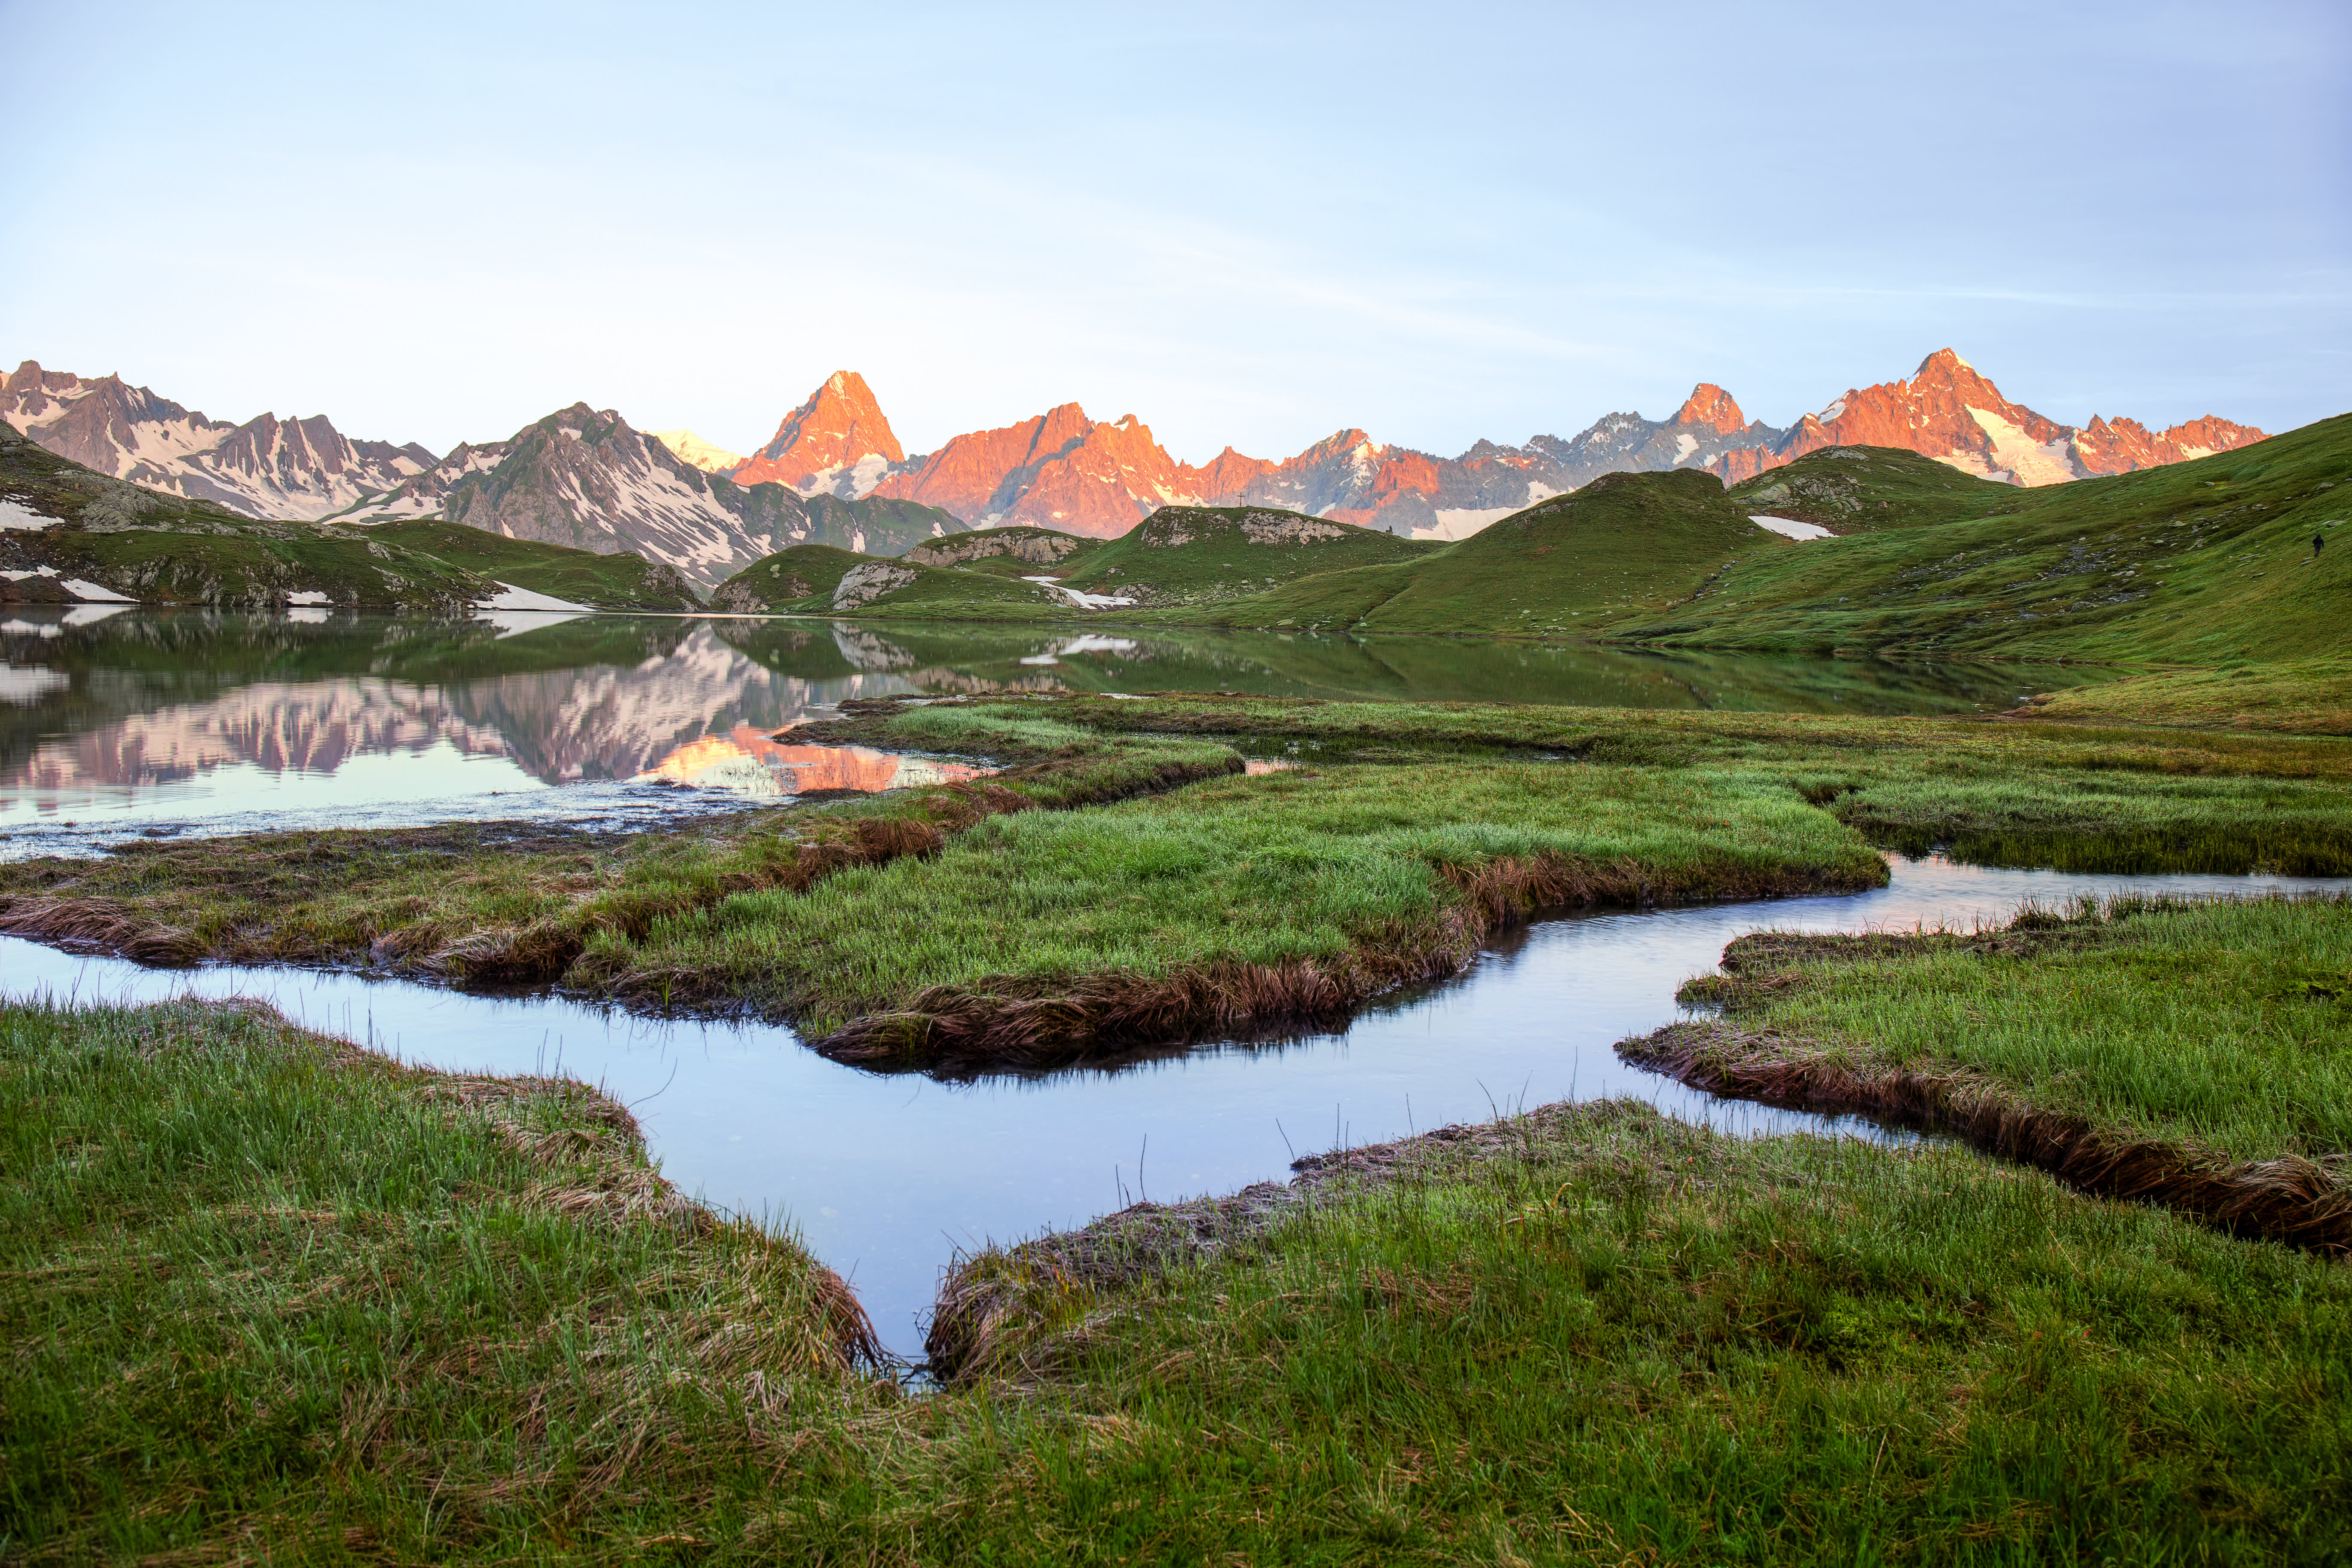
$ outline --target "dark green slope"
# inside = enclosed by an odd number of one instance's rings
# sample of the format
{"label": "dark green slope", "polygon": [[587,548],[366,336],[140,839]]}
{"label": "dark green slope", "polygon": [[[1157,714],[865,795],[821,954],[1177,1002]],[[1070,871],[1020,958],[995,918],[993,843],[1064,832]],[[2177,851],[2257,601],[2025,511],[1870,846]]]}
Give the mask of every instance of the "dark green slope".
{"label": "dark green slope", "polygon": [[[1696,646],[1767,650],[1842,648],[1988,657],[2194,663],[2306,656],[2343,648],[2352,615],[2352,416],[2341,416],[2227,454],[2132,473],[2012,492],[2008,512],[1826,540],[1748,555],[1687,604],[1611,628],[1617,635]],[[2329,541],[2315,559],[2314,536]]]}
{"label": "dark green slope", "polygon": [[429,519],[373,525],[366,530],[368,537],[513,586],[604,609],[679,613],[700,609],[700,601],[678,570],[632,552],[608,554],[493,534],[468,526]]}
{"label": "dark green slope", "polygon": [[283,606],[296,595],[321,595],[331,606],[437,615],[459,614],[499,591],[496,582],[467,568],[378,539],[368,529],[323,523],[254,520],[207,502],[169,496],[105,476],[47,451],[0,421],[0,500],[52,522],[46,527],[0,529],[0,571],[34,574],[0,582],[0,601],[69,603],[74,597],[59,585],[66,578],[90,582],[143,604],[262,609]]}
{"label": "dark green slope", "polygon": [[1953,521],[2016,511],[2031,504],[2032,493],[2014,486],[1973,476],[1914,451],[1876,447],[1841,447],[1822,449],[1732,487],[1728,498],[1747,514],[1790,518],[1825,527],[1841,535],[1888,527]]}
{"label": "dark green slope", "polygon": [[1445,547],[1435,543],[1404,540],[1381,531],[1269,508],[1167,507],[1155,512],[1128,533],[1085,553],[1061,578],[1067,586],[1089,593],[1130,597],[1152,608],[1202,604],[1261,593],[1270,585],[1335,571],[1422,559]]}
{"label": "dark green slope", "polygon": [[1318,626],[1396,632],[1591,636],[1694,595],[1714,573],[1741,555],[1781,553],[1790,545],[1750,522],[1712,474],[1689,470],[1606,475],[1572,492],[1501,520],[1469,539],[1408,561],[1318,575],[1223,605],[1220,617],[1239,625]]}

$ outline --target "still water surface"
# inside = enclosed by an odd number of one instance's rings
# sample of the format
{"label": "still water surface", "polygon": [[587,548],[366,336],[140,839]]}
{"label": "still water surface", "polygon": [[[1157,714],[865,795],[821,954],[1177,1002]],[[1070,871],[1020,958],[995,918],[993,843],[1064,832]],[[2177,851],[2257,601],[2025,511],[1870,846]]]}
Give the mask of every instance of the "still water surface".
{"label": "still water surface", "polygon": [[640,1019],[555,998],[483,998],[404,983],[278,970],[151,971],[0,937],[0,991],[93,1001],[151,1000],[176,994],[263,996],[297,1019],[432,1068],[507,1073],[558,1070],[597,1084],[635,1108],[669,1178],[723,1208],[793,1225],[818,1255],[851,1279],[889,1346],[914,1358],[941,1267],[959,1250],[1086,1222],[1140,1194],[1169,1201],[1285,1177],[1293,1156],[1566,1099],[1633,1094],[1680,1116],[1738,1132],[1828,1128],[1823,1119],[1719,1100],[1620,1062],[1613,1043],[1673,1021],[1679,984],[1713,968],[1725,943],[1754,929],[1844,931],[2005,921],[2021,901],[2135,889],[2229,892],[2345,887],[2344,879],[2096,876],[1976,868],[1932,859],[1895,863],[1890,887],[1864,893],[1546,921],[1490,949],[1461,980],[1374,1008],[1345,1031],[1273,1045],[1208,1048],[1118,1065],[954,1084],[841,1067],[808,1050],[784,1027]]}
{"label": "still water surface", "polygon": [[689,810],[775,800],[814,788],[871,788],[910,782],[908,762],[871,752],[820,755],[772,739],[784,726],[827,714],[844,699],[909,693],[1221,690],[1278,695],[1879,713],[1965,712],[2009,708],[2029,693],[2100,678],[2093,668],[1675,655],[1457,639],[848,624],[790,619],[503,615],[455,626],[306,611],[278,616],[19,606],[0,614],[0,856],[85,852],[129,835],[383,826],[519,817],[621,827]]}

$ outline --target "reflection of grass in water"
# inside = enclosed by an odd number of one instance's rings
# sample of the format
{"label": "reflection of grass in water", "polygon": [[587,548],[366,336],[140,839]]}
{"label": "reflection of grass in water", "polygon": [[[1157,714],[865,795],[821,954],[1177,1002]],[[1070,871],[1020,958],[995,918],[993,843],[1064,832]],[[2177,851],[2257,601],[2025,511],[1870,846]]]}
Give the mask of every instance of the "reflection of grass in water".
{"label": "reflection of grass in water", "polygon": [[[898,652],[890,663],[925,689],[958,692],[1035,689],[1042,679],[1073,691],[1237,691],[1251,695],[1442,701],[1507,701],[1580,706],[1842,712],[1925,712],[2009,708],[2028,693],[2105,679],[2111,672],[2082,666],[2022,667],[1843,658],[1662,653],[1485,639],[1224,632],[1105,626],[1097,633],[1134,641],[1135,649],[1066,656],[1045,676],[1020,660],[1066,643],[1078,634],[861,620],[849,628]],[[722,638],[772,668],[804,679],[837,679],[852,672],[821,624],[735,619],[716,624]]]}
{"label": "reflection of grass in water", "polygon": [[87,1561],[221,1549],[289,1561],[358,1555],[477,1560],[531,1551],[555,1517],[573,1539],[625,1541],[660,1518],[682,1524],[714,1486],[747,1490],[795,1405],[860,1405],[843,1352],[872,1344],[844,1285],[790,1238],[716,1219],[659,1180],[626,1110],[576,1082],[468,1078],[404,1068],[242,1005],[181,1004],[131,1010],[0,1006],[0,1331],[11,1351],[0,1428],[0,1537],[32,1560]]}

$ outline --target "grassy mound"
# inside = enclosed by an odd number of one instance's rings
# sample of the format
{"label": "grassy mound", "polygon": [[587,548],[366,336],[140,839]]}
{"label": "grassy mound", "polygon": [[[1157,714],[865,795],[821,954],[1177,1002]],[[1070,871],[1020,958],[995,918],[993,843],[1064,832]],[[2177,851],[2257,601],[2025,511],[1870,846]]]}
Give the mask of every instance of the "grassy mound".
{"label": "grassy mound", "polygon": [[2168,1204],[2249,1232],[2352,1253],[2352,901],[2338,898],[2188,903],[2130,899],[2061,911],[2028,910],[2004,931],[1853,937],[1746,936],[1726,950],[1724,977],[1693,983],[1685,998],[1712,1000],[1728,1009],[1725,1024],[1678,1025],[1621,1050],[1717,1092],[1888,1116],[1958,1132],[2008,1155],[2040,1164],[2090,1190]]}
{"label": "grassy mound", "polygon": [[[1137,1209],[1074,1234],[976,1258],[946,1283],[942,1328],[971,1327],[963,1374],[995,1419],[967,1424],[953,1401],[896,1442],[877,1442],[832,1494],[806,1482],[773,1500],[773,1529],[827,1556],[903,1549],[913,1556],[1283,1562],[1689,1563],[2326,1561],[2342,1552],[2352,1473],[2352,1271],[2301,1252],[2235,1240],[2150,1208],[2098,1202],[1952,1146],[1723,1137],[1621,1102],[1574,1106],[1310,1162],[1299,1182],[1209,1204]],[[976,1475],[991,1478],[986,1509],[949,1507]]]}
{"label": "grassy mound", "polygon": [[455,1077],[411,1069],[292,1027],[264,1008],[181,1004],[133,1010],[0,1005],[0,1336],[11,1351],[0,1419],[0,1538],[11,1561],[480,1561],[585,1553],[643,1561],[646,1539],[708,1527],[712,1504],[739,1508],[801,1436],[795,1406],[873,1403],[881,1395],[848,1368],[873,1352],[870,1330],[842,1281],[790,1242],[688,1204],[650,1167],[628,1111],[576,1082]]}
{"label": "grassy mound", "polygon": [[1023,571],[1042,573],[1064,567],[1101,548],[1103,542],[1034,526],[1019,525],[964,532],[920,544],[908,551],[905,558],[919,564],[938,567],[955,567],[1018,574]]}
{"label": "grassy mound", "polygon": [[1444,546],[1404,540],[1381,531],[1268,508],[1164,507],[1126,534],[1086,554],[1063,579],[1069,586],[1091,593],[1135,597],[1144,605],[1160,607],[1205,604],[1263,592],[1267,586],[1331,571],[1420,559]]}
{"label": "grassy mound", "polygon": [[688,613],[702,607],[689,582],[673,566],[655,563],[634,552],[603,554],[531,541],[511,539],[459,524],[425,520],[374,524],[366,529],[366,538],[497,581],[599,609]]}
{"label": "grassy mound", "polygon": [[[866,556],[824,545],[799,545],[767,557],[720,584],[712,593],[711,608],[735,614],[852,615],[883,620],[898,617],[1045,620],[1080,613],[1047,587],[992,572],[929,566],[911,558],[892,559]],[[1027,566],[1029,573],[1046,574],[1048,568]]]}
{"label": "grassy mound", "polygon": [[1969,474],[1908,449],[1871,447],[1837,447],[1811,452],[1791,463],[1730,487],[1729,499],[1746,513],[1790,518],[1825,527],[1839,534],[1963,521],[2014,512],[2032,505],[2037,492]]}
{"label": "grassy mound", "polygon": [[1729,500],[1717,478],[1693,469],[1660,473],[1605,475],[1580,489],[1499,521],[1471,538],[1410,562],[1326,574],[1225,605],[1219,615],[1235,624],[1402,632],[1568,636],[1594,635],[1696,593],[1712,574],[1740,555],[1783,553],[1789,542],[1757,527]]}

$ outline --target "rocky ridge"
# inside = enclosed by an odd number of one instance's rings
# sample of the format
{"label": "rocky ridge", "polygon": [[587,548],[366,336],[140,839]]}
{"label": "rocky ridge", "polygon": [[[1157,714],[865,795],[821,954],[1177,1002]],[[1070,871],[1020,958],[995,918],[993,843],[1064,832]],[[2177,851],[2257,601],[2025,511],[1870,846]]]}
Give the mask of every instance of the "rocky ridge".
{"label": "rocky ridge", "polygon": [[1957,353],[1947,347],[1926,357],[1911,378],[1849,391],[1816,414],[1808,414],[1771,445],[1727,451],[1706,466],[1730,484],[1824,447],[1869,446],[1907,448],[1980,477],[2023,486],[2049,484],[2198,458],[2264,438],[2263,431],[2210,416],[2154,433],[2135,420],[2095,417],[2085,428],[2063,426],[2010,400]]}
{"label": "rocky ridge", "polygon": [[950,514],[920,506],[800,493],[778,482],[740,483],[695,466],[661,440],[636,430],[616,410],[593,410],[583,402],[546,416],[503,442],[458,447],[447,459],[340,520],[363,523],[430,515],[514,538],[534,540],[605,553],[629,551],[677,568],[706,590],[753,562],[796,543],[820,542],[863,553],[895,555],[925,540],[961,531],[963,525]]}
{"label": "rocky ridge", "polygon": [[1499,519],[1614,472],[1701,468],[1734,483],[1824,447],[1867,445],[1908,448],[1980,477],[2032,486],[2194,458],[2262,438],[2262,431],[2210,416],[2154,433],[2134,420],[2095,418],[2083,429],[2060,425],[2014,402],[1948,348],[1927,357],[1910,379],[1853,391],[1785,428],[1749,419],[1725,388],[1703,382],[1667,420],[1612,412],[1572,437],[1540,435],[1516,447],[1483,440],[1453,458],[1377,442],[1360,428],[1342,429],[1286,460],[1255,458],[1228,447],[1199,468],[1173,459],[1134,415],[1099,423],[1074,402],[1007,426],[960,435],[931,453],[903,457],[865,382],[839,372],[783,423],[770,447],[737,473],[772,475],[804,493],[849,490],[935,506],[980,529],[1025,524],[1094,538],[1116,538],[1163,506],[1270,506],[1419,539],[1461,540]]}
{"label": "rocky ridge", "polygon": [[101,474],[186,499],[215,502],[253,519],[317,520],[384,492],[436,465],[435,454],[419,445],[350,439],[324,416],[282,420],[268,412],[241,425],[207,417],[112,375],[93,380],[46,369],[29,359],[0,382],[0,416],[44,448]]}
{"label": "rocky ridge", "polygon": [[867,384],[856,372],[835,372],[813,395],[782,420],[774,437],[751,458],[742,462],[730,475],[740,483],[780,482],[804,495],[825,492],[845,499],[861,499],[872,491],[891,465],[904,463],[905,454]]}

